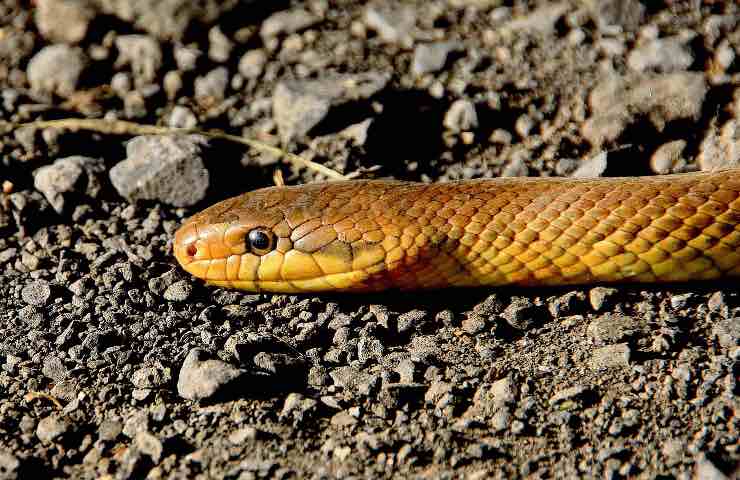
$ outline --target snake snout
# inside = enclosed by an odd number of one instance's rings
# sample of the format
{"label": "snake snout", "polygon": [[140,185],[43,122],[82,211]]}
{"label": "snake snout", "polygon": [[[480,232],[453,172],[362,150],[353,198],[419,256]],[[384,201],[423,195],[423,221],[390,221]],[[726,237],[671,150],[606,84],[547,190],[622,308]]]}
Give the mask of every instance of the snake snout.
{"label": "snake snout", "polygon": [[179,263],[184,266],[192,262],[198,253],[198,247],[197,243],[198,237],[198,230],[195,224],[184,224],[176,233],[173,245],[174,254]]}

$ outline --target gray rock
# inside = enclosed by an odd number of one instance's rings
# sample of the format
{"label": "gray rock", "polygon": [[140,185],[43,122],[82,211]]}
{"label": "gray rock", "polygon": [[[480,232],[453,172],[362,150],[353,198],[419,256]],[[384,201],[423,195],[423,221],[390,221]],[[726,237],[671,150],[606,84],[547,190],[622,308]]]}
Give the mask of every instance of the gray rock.
{"label": "gray rock", "polygon": [[100,159],[78,156],[72,156],[58,159],[52,164],[37,169],[34,173],[34,187],[43,194],[52,207],[57,213],[62,214],[75,207],[69,200],[76,196],[85,195],[93,198],[97,197],[102,188],[101,176],[106,170],[104,162]]}
{"label": "gray rock", "polygon": [[631,77],[612,76],[601,82],[591,93],[589,100],[593,114],[582,126],[582,134],[594,145],[598,147],[605,143],[617,140],[627,127],[644,118],[648,119],[658,131],[662,130],[668,122],[685,119],[697,119],[701,114],[702,107],[708,88],[703,74],[696,72],[683,72],[660,75]]}
{"label": "gray rock", "polygon": [[262,73],[267,62],[267,56],[264,50],[260,49],[254,49],[246,52],[241,58],[238,65],[238,71],[244,78],[251,79],[258,78]]}
{"label": "gray rock", "polygon": [[607,152],[605,151],[583,161],[579,166],[570,176],[574,178],[598,178],[606,171],[607,165]]}
{"label": "gray rock", "polygon": [[33,90],[42,93],[56,94],[66,98],[75,92],[80,77],[87,64],[87,60],[82,50],[76,47],[72,47],[62,44],[57,44],[44,47],[35,55],[30,60],[27,67],[28,82]]}
{"label": "gray rock", "polygon": [[587,0],[586,3],[591,11],[593,17],[601,28],[616,25],[620,26],[629,31],[636,29],[640,25],[645,13],[645,6],[638,0]]}
{"label": "gray rock", "polygon": [[125,422],[122,431],[123,434],[132,439],[140,432],[148,431],[149,427],[149,414],[147,410],[138,410],[133,412],[132,412]]}
{"label": "gray rock", "polygon": [[118,436],[122,433],[123,427],[120,421],[107,419],[109,420],[103,420],[98,428],[98,439],[105,441],[112,441],[116,440]]}
{"label": "gray rock", "polygon": [[527,330],[531,328],[542,319],[543,315],[542,308],[537,306],[530,300],[526,298],[513,298],[511,302],[504,311],[502,315],[509,325],[519,330]]}
{"label": "gray rock", "polygon": [[529,170],[527,164],[523,155],[519,154],[519,152],[514,152],[510,161],[505,166],[502,170],[501,175],[503,177],[524,177],[528,176]]}
{"label": "gray rock", "polygon": [[85,37],[91,20],[95,15],[95,11],[87,1],[83,0],[37,0],[35,21],[41,35],[48,40],[55,43],[77,43]]}
{"label": "gray rock", "polygon": [[230,10],[239,3],[238,0],[205,0],[194,2],[190,0],[91,0],[103,13],[114,15],[126,22],[133,23],[134,27],[145,31],[163,40],[178,40],[182,38],[188,28],[197,25],[201,26],[211,24],[222,15]]}
{"label": "gray rock", "polygon": [[407,334],[419,329],[419,328],[426,320],[428,316],[428,312],[421,310],[412,310],[398,316],[397,325],[398,332],[402,334]]}
{"label": "gray rock", "polygon": [[736,318],[725,319],[717,322],[714,326],[712,332],[713,335],[717,340],[721,347],[728,349],[740,345],[740,317],[734,317]]}
{"label": "gray rock", "polygon": [[510,377],[505,377],[491,384],[484,384],[479,387],[474,395],[472,404],[466,413],[466,416],[480,416],[485,418],[489,418],[498,410],[508,405],[513,404],[516,400],[516,389]]}
{"label": "gray rock", "polygon": [[172,284],[164,291],[163,298],[168,301],[175,302],[182,302],[187,301],[190,297],[192,293],[193,287],[189,281],[185,280],[181,280]]}
{"label": "gray rock", "polygon": [[260,36],[264,39],[281,35],[287,35],[298,32],[318,23],[321,20],[313,14],[302,8],[296,8],[296,9],[277,12],[273,14],[262,22],[260,32]]}
{"label": "gray rock", "polygon": [[5,451],[0,451],[0,480],[13,480],[19,478],[19,471],[20,463],[19,459],[10,453]]}
{"label": "gray rock", "polygon": [[445,115],[443,121],[445,128],[453,132],[467,131],[478,127],[478,119],[475,107],[469,100],[459,99],[452,103]]}
{"label": "gray rock", "polygon": [[662,174],[667,174],[679,171],[681,167],[685,166],[686,162],[682,157],[683,152],[687,144],[685,140],[676,140],[664,144],[657,148],[652,156],[650,162],[651,168],[655,173]]}
{"label": "gray rock", "polygon": [[176,128],[195,128],[198,123],[197,117],[195,115],[191,110],[184,106],[178,105],[173,107],[167,122],[169,127]]}
{"label": "gray rock", "polygon": [[390,3],[390,5],[385,5],[373,4],[367,7],[364,13],[363,20],[366,26],[377,33],[381,40],[387,43],[396,44],[406,47],[410,47],[413,43],[413,32],[415,32],[417,11],[415,7],[408,5]]}
{"label": "gray rock", "polygon": [[335,75],[315,80],[294,80],[281,82],[276,86],[273,97],[273,115],[283,142],[288,143],[295,138],[304,136],[324,119],[331,107],[353,100],[364,99],[370,97],[385,87],[390,78],[387,74],[370,72],[365,74],[343,75]]}
{"label": "gray rock", "polygon": [[724,124],[721,128],[711,128],[705,137],[701,144],[697,160],[702,171],[715,171],[740,166],[740,121],[737,119],[731,119]]}
{"label": "gray rock", "polygon": [[207,141],[200,135],[174,136],[144,136],[136,137],[127,143],[127,158],[113,167],[110,172],[110,179],[119,194],[131,201],[142,200],[155,200],[181,207],[193,205],[203,199],[209,184],[209,176],[200,155],[202,147],[207,146]]}
{"label": "gray rock", "polygon": [[255,427],[251,426],[242,427],[230,434],[228,438],[230,443],[234,445],[240,445],[244,444],[247,440],[253,440],[257,438],[259,431]]}
{"label": "gray rock", "polygon": [[621,344],[608,345],[595,350],[590,361],[590,367],[594,370],[599,370],[611,368],[624,367],[629,366],[631,351],[630,347],[625,343],[619,343]]}
{"label": "gray rock", "polygon": [[158,72],[162,64],[162,51],[158,41],[147,35],[124,35],[117,37],[115,41],[119,54],[114,67],[119,69],[125,66],[129,65],[131,68],[135,84],[139,86],[150,84],[156,80]]}
{"label": "gray rock", "polygon": [[228,69],[225,67],[217,67],[203,76],[197,77],[194,84],[195,97],[200,102],[221,102],[225,97],[229,79],[228,74]]}
{"label": "gray rock", "polygon": [[264,371],[274,375],[283,382],[305,381],[307,370],[307,365],[305,360],[301,357],[284,353],[270,352],[260,352],[254,356],[253,361],[254,365]]}
{"label": "gray rock", "polygon": [[194,70],[197,66],[197,62],[202,53],[201,51],[194,47],[181,45],[175,45],[173,53],[178,70],[185,72]]}
{"label": "gray rock", "polygon": [[636,71],[641,72],[648,70],[653,70],[666,73],[680,71],[684,71],[690,67],[694,61],[694,55],[686,44],[686,39],[676,36],[658,39],[654,39],[634,49],[627,57],[627,63],[630,68]]}
{"label": "gray rock", "polygon": [[419,76],[429,73],[432,73],[440,70],[445,66],[449,53],[462,49],[463,45],[459,42],[449,41],[444,42],[440,42],[420,44],[415,47],[411,68],[412,75]]}
{"label": "gray rock", "polygon": [[179,375],[177,387],[180,396],[189,400],[198,400],[210,398],[247,373],[221,360],[207,359],[205,351],[196,348],[190,351],[184,361]]}
{"label": "gray rock", "polygon": [[209,58],[215,62],[221,63],[226,62],[229,58],[234,45],[232,41],[225,35],[218,25],[216,25],[209,30],[208,38],[209,40],[209,50],[208,54]]}
{"label": "gray rock", "polygon": [[592,321],[588,328],[588,333],[597,344],[611,344],[616,343],[631,337],[635,334],[637,323],[632,317],[626,315],[606,313]]}
{"label": "gray rock", "polygon": [[604,306],[610,298],[616,294],[618,290],[613,288],[605,287],[593,287],[589,292],[589,301],[592,307],[596,311],[600,311]]}
{"label": "gray rock", "polygon": [[154,464],[158,464],[161,459],[163,451],[163,445],[159,439],[148,431],[142,431],[137,433],[134,439],[134,443],[140,452],[150,457]]}
{"label": "gray rock", "polygon": [[31,282],[25,285],[21,292],[21,296],[24,302],[25,302],[29,305],[40,307],[46,305],[51,296],[51,288],[48,282],[40,279]]}
{"label": "gray rock", "polygon": [[301,422],[317,411],[318,403],[315,399],[308,398],[301,394],[297,393],[290,393],[285,400],[280,416],[284,418],[290,418],[294,420],[294,422]]}
{"label": "gray rock", "polygon": [[67,369],[61,359],[57,356],[52,354],[47,356],[44,360],[42,371],[43,375],[57,382],[63,380],[67,375]]}
{"label": "gray rock", "polygon": [[140,368],[133,373],[131,377],[131,381],[134,386],[141,389],[146,388],[160,388],[166,386],[172,380],[171,369],[159,363],[153,365]]}
{"label": "gray rock", "polygon": [[70,424],[63,418],[55,414],[52,414],[40,420],[37,426],[36,433],[37,437],[44,443],[51,443],[59,440],[70,428]]}

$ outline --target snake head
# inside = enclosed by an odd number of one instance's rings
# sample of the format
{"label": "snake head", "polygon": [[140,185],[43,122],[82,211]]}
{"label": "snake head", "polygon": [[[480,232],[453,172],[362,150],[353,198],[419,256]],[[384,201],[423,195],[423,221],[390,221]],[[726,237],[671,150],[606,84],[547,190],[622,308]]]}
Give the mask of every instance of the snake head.
{"label": "snake head", "polygon": [[188,219],[176,233],[173,248],[176,259],[186,271],[210,284],[252,291],[299,292],[350,290],[371,290],[365,282],[371,276],[386,270],[386,248],[392,248],[380,226],[370,215],[367,193],[358,194],[363,184],[338,182],[330,184],[315,184],[298,187],[273,187],[257,190],[216,204]]}

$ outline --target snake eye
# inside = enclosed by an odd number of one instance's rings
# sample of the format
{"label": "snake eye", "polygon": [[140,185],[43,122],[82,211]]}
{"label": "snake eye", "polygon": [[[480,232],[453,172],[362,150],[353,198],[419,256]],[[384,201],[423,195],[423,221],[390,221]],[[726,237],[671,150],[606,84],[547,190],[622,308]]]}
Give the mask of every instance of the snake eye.
{"label": "snake eye", "polygon": [[270,252],[274,247],[274,236],[272,232],[263,228],[257,228],[250,231],[247,236],[248,246],[252,253],[259,255],[264,255]]}

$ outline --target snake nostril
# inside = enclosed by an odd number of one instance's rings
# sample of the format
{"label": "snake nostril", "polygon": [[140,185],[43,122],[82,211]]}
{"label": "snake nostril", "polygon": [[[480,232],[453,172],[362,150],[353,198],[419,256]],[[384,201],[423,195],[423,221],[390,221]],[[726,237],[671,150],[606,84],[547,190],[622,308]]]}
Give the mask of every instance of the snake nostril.
{"label": "snake nostril", "polygon": [[197,246],[196,248],[195,244],[189,244],[186,248],[186,254],[190,257],[191,257],[195,256],[197,252]]}

